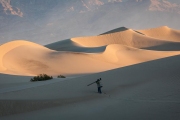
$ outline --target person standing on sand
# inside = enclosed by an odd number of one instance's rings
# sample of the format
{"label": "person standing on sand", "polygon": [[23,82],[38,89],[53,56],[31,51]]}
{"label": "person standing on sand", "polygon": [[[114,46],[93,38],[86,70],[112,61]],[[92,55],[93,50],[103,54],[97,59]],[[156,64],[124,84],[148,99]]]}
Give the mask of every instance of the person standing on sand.
{"label": "person standing on sand", "polygon": [[101,88],[102,87],[100,82],[101,78],[96,81],[96,82],[98,89],[98,93],[102,94],[100,93],[102,93]]}
{"label": "person standing on sand", "polygon": [[87,85],[88,86],[92,85],[92,84],[96,83],[98,88],[98,93],[102,94],[100,93],[102,93],[101,88],[103,87],[100,82],[101,80],[101,78],[98,79],[94,82]]}

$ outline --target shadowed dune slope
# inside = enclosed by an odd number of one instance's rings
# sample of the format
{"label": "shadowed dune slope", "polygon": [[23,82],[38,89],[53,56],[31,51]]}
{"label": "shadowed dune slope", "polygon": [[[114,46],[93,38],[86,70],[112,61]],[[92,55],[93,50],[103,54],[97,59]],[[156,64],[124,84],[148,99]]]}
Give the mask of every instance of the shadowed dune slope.
{"label": "shadowed dune slope", "polygon": [[118,28],[108,31],[104,33],[100,34],[101,35],[112,33],[120,32],[121,31],[125,31],[129,29],[125,27],[121,27],[119,28]]}
{"label": "shadowed dune slope", "polygon": [[[96,47],[103,46],[111,44],[119,44],[129,46],[131,47],[142,48],[146,49],[145,48],[153,50],[180,50],[180,43],[178,42],[172,41],[168,41],[154,38],[143,35],[142,33],[136,32],[134,30],[130,29],[127,29],[123,28],[125,29],[118,31],[120,32],[107,32],[110,34],[105,34],[97,36],[85,37],[72,38],[71,40],[85,47]],[[164,45],[167,47],[165,48],[161,47]],[[155,46],[161,46],[159,49]]]}
{"label": "shadowed dune slope", "polygon": [[104,51],[106,46],[96,47],[84,47],[80,45],[79,45],[71,40],[69,39],[65,39],[67,40],[64,40],[53,43],[46,45],[44,46],[46,47],[53,50],[60,51],[68,51],[79,52],[94,53],[98,52],[102,52]]}
{"label": "shadowed dune slope", "polygon": [[[28,89],[17,90],[13,91],[14,89],[6,93],[1,93],[0,101],[1,109],[0,116],[22,113],[19,115],[10,116],[11,119],[15,119],[22,120],[26,117],[28,119],[32,119],[32,116],[38,116],[38,118],[44,119],[43,115],[49,118],[49,115],[57,117],[62,119],[62,116],[68,117],[69,113],[73,113],[73,117],[77,117],[77,114],[85,119],[88,118],[89,120],[93,119],[86,116],[91,112],[95,115],[98,115],[99,119],[103,118],[104,119],[109,118],[109,111],[113,116],[111,119],[115,119],[114,114],[116,118],[127,118],[127,114],[129,117],[129,120],[134,119],[146,119],[147,116],[154,119],[159,118],[165,120],[167,116],[169,118],[167,120],[171,119],[173,115],[179,117],[179,113],[178,113],[180,105],[179,104],[180,97],[179,92],[179,81],[180,75],[178,71],[180,70],[180,64],[179,62],[180,56],[172,56],[174,57],[165,58],[148,62],[104,72],[91,75],[74,78],[69,80],[61,81],[57,79],[55,83],[52,83],[29,88],[28,86],[35,85],[35,83],[26,83]],[[108,93],[106,94],[99,95],[95,93],[96,89],[96,84],[89,87],[85,86],[101,76],[102,78],[104,87],[103,86],[103,92]],[[137,116],[138,112],[143,112],[144,117]],[[83,108],[92,108],[87,111]],[[96,108],[106,108],[100,110]],[[46,81],[43,83],[47,83],[51,81]],[[25,112],[31,112],[29,113],[22,114]],[[92,118],[97,119],[97,116]],[[79,115],[80,112],[83,115]],[[71,117],[68,119],[73,119]],[[44,82],[40,82],[41,84]],[[130,114],[134,116],[129,115]]]}
{"label": "shadowed dune slope", "polygon": [[180,42],[180,32],[179,30],[175,30],[170,28],[166,26],[162,26],[162,27],[148,29],[142,30],[137,30],[140,32],[146,35],[147,36],[155,38],[160,39],[171,41],[176,41]]}

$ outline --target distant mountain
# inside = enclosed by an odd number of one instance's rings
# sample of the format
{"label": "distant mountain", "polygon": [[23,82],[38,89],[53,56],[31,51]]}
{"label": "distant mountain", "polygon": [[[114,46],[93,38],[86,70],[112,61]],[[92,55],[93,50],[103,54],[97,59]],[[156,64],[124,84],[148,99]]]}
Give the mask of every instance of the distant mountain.
{"label": "distant mountain", "polygon": [[176,29],[180,29],[180,23],[179,25],[180,15],[180,0],[50,0],[0,0],[0,44],[9,41],[16,39],[26,39],[38,43],[42,44],[46,44],[65,39],[73,37],[82,36],[95,35],[100,34],[113,29],[123,26],[130,28],[137,29],[142,29],[152,27],[164,26],[165,25]]}

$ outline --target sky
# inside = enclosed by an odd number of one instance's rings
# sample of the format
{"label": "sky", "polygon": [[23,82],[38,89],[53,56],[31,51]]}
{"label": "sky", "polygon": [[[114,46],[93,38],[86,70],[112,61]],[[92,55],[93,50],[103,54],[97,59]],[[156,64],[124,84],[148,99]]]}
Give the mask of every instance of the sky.
{"label": "sky", "polygon": [[2,44],[14,40],[19,40],[19,39],[31,41],[40,44],[44,45],[63,40],[81,36],[91,36],[98,35],[105,32],[121,27],[125,27],[133,29],[144,29],[153,28],[161,26],[167,26],[174,29],[180,29],[179,18],[180,20],[180,4],[179,0],[59,0],[55,0],[51,1],[47,0],[0,0],[0,44]]}

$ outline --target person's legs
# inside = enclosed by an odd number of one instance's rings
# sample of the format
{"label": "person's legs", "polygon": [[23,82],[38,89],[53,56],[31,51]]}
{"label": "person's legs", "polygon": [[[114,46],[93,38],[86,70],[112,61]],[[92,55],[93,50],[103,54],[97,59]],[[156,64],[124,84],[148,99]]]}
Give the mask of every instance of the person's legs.
{"label": "person's legs", "polygon": [[101,91],[101,87],[98,87],[98,92],[101,93],[103,93]]}

